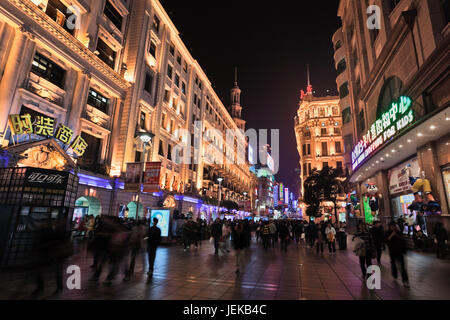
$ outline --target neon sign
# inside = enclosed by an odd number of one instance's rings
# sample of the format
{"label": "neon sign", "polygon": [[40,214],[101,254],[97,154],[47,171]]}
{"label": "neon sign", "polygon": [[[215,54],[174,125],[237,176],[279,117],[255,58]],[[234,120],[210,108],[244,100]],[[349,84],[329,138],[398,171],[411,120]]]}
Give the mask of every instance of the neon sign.
{"label": "neon sign", "polygon": [[35,121],[33,122],[30,114],[21,115],[15,114],[11,114],[9,117],[9,125],[13,135],[30,134],[34,134],[46,137],[54,137],[65,145],[69,145],[76,155],[80,157],[83,156],[88,146],[85,140],[80,136],[78,136],[70,143],[74,133],[73,130],[63,124],[60,123],[55,133],[55,123],[53,118],[42,116],[36,116]]}
{"label": "neon sign", "polygon": [[414,120],[414,111],[411,109],[412,103],[411,97],[401,96],[397,102],[392,102],[390,109],[383,114],[382,113],[381,119],[377,119],[371,126],[370,129],[364,137],[359,142],[353,150],[352,155],[352,166],[353,170],[360,166],[367,158],[384,144],[413,122]]}

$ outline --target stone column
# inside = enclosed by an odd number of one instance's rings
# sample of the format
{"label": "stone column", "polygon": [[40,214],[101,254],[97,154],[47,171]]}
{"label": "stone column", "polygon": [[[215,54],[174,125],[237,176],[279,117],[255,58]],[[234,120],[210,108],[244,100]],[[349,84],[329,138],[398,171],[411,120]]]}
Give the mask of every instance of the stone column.
{"label": "stone column", "polygon": [[22,28],[20,30],[16,30],[13,42],[0,84],[0,131],[1,139],[0,144],[4,144],[4,140],[8,123],[8,116],[16,90],[19,73],[18,71],[22,62],[22,57],[24,53],[24,49],[27,41],[26,29]]}
{"label": "stone column", "polygon": [[392,218],[392,211],[390,198],[389,187],[389,183],[387,175],[387,171],[383,170],[378,173],[376,178],[377,180],[377,186],[382,197],[379,201],[380,210],[379,213],[379,217],[383,224],[386,228],[388,224]]}
{"label": "stone column", "polygon": [[82,115],[83,110],[85,107],[87,100],[88,91],[90,82],[90,76],[86,71],[78,73],[78,75],[73,95],[72,106],[70,112],[66,121],[69,127],[73,130],[75,134],[78,134],[80,130],[80,119]]}

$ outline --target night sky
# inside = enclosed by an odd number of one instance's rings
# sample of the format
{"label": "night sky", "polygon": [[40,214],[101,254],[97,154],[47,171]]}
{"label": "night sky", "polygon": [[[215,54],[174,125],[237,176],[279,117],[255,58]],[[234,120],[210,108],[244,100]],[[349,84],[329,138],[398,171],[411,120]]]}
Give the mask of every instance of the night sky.
{"label": "night sky", "polygon": [[238,67],[239,85],[242,91],[243,118],[247,121],[247,128],[264,129],[280,129],[280,171],[276,179],[285,183],[289,188],[297,190],[299,179],[295,169],[299,167],[299,158],[296,147],[294,128],[294,118],[298,106],[300,90],[306,88],[307,80],[306,64],[310,64],[311,83],[317,95],[322,96],[329,94],[336,95],[336,72],[334,66],[332,36],[341,24],[337,16],[338,0],[293,1],[289,0],[268,1],[232,0],[223,1],[199,0],[190,1],[174,0],[160,0],[181,34],[182,39],[194,58],[198,61],[226,106],[230,105],[229,90],[233,87],[234,77],[234,67]]}

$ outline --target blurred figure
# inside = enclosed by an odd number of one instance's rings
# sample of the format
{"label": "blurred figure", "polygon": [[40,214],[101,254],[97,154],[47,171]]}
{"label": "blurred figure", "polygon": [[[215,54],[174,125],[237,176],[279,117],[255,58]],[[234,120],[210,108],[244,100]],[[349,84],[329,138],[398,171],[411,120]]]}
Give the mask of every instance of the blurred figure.
{"label": "blurred figure", "polygon": [[234,228],[232,236],[233,240],[233,245],[235,250],[236,258],[236,274],[239,274],[242,266],[243,255],[244,251],[247,246],[247,240],[246,236],[244,232],[244,226],[242,222],[239,222],[235,228]]}
{"label": "blurred figure", "polygon": [[211,235],[214,241],[215,256],[216,255],[218,255],[219,251],[219,243],[222,236],[222,224],[220,220],[220,218],[217,218],[211,226]]}
{"label": "blurred figure", "polygon": [[250,247],[251,239],[251,228],[248,220],[244,220],[243,225],[243,230],[246,241],[246,248],[248,248]]}
{"label": "blurred figure", "polygon": [[381,265],[382,250],[384,245],[385,237],[385,233],[382,225],[380,221],[375,221],[374,225],[370,231],[371,233],[372,238],[374,242],[374,245],[376,252],[377,261],[378,265]]}
{"label": "blurred figure", "polygon": [[153,219],[153,224],[149,229],[146,236],[147,244],[148,259],[149,267],[148,276],[149,278],[153,276],[154,268],[154,264],[156,256],[157,249],[159,245],[161,242],[161,231],[159,227],[157,227],[159,220],[156,218]]}
{"label": "blurred figure", "polygon": [[223,238],[223,246],[222,251],[228,253],[230,252],[230,239],[232,230],[231,229],[230,223],[227,221],[223,224],[222,230]]}
{"label": "blurred figure", "polygon": [[[120,268],[128,250],[129,250],[131,233],[129,229],[124,226],[120,221],[119,218],[113,217],[113,234],[110,241],[109,248],[109,257],[110,269],[107,277],[104,283],[106,285],[111,285]],[[127,274],[127,268],[125,268],[125,274]]]}
{"label": "blurred figure", "polygon": [[183,224],[182,229],[182,235],[184,247],[184,251],[186,252],[191,246],[193,237],[195,232],[194,227],[191,220],[188,220],[187,222]]}
{"label": "blurred figure", "polygon": [[347,248],[347,240],[346,227],[345,223],[341,222],[340,221],[337,234],[337,238],[340,250],[346,250]]}
{"label": "blurred figure", "polygon": [[315,240],[316,246],[316,253],[319,254],[319,250],[322,255],[324,252],[324,241],[325,237],[324,234],[323,225],[322,223],[318,225],[317,229],[313,230],[314,234],[312,235]]}
{"label": "blurred figure", "polygon": [[262,234],[263,246],[266,251],[270,246],[271,240],[271,238],[270,227],[268,222],[266,221],[264,221],[262,227]]}
{"label": "blurred figure", "polygon": [[391,264],[391,270],[393,278],[396,279],[398,278],[397,262],[400,264],[401,272],[403,283],[406,288],[409,288],[408,276],[405,265],[405,261],[404,256],[406,253],[406,244],[404,240],[402,232],[398,228],[394,222],[389,223],[389,229],[386,235],[386,243],[389,249],[390,258]]}
{"label": "blurred figure", "polygon": [[36,274],[36,281],[37,287],[32,294],[36,295],[44,290],[44,274],[47,267],[51,269],[55,276],[57,288],[54,294],[62,293],[63,287],[63,264],[66,258],[72,255],[72,246],[70,242],[70,236],[65,231],[65,226],[64,221],[53,220],[49,220],[38,226],[34,251],[37,257]]}
{"label": "blurred figure", "polygon": [[90,242],[91,238],[92,239],[95,227],[95,220],[94,216],[90,215],[92,216],[88,216],[86,227],[86,236]]}
{"label": "blurred figure", "polygon": [[281,244],[281,251],[283,251],[287,252],[287,248],[289,243],[290,237],[290,235],[288,227],[286,222],[285,221],[281,221],[278,228],[278,232]]}
{"label": "blurred figure", "polygon": [[361,220],[357,226],[357,233],[354,235],[353,240],[357,239],[359,241],[355,245],[354,251],[359,258],[360,266],[362,273],[362,278],[366,280],[367,274],[367,268],[372,265],[372,257],[374,249],[373,240],[370,233],[369,233],[365,224]]}
{"label": "blurred figure", "polygon": [[129,243],[130,264],[125,276],[124,281],[130,281],[131,277],[134,273],[136,257],[139,253],[141,249],[141,242],[145,235],[144,222],[139,219],[132,227]]}
{"label": "blurred figure", "polygon": [[437,247],[437,258],[440,259],[445,259],[446,253],[446,248],[448,241],[448,234],[443,225],[441,222],[436,222],[434,233],[435,243]]}
{"label": "blurred figure", "polygon": [[271,241],[272,248],[275,248],[275,245],[278,241],[277,232],[277,228],[275,223],[274,220],[271,220],[269,224],[270,229],[270,233]]}

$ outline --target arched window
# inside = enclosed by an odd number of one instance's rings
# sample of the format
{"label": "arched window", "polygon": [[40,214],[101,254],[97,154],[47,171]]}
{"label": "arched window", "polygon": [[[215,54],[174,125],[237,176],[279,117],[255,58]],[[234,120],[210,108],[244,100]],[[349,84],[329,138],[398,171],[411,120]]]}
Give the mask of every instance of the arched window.
{"label": "arched window", "polygon": [[402,92],[403,86],[403,82],[397,77],[394,76],[387,79],[384,84],[380,92],[377,108],[377,118],[380,118],[382,114],[388,110],[392,102],[397,100],[400,96]]}

